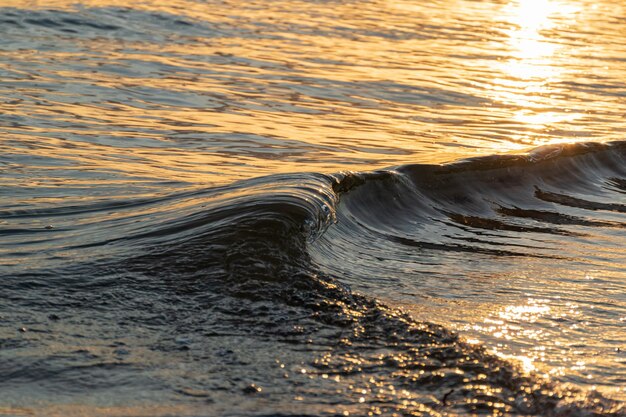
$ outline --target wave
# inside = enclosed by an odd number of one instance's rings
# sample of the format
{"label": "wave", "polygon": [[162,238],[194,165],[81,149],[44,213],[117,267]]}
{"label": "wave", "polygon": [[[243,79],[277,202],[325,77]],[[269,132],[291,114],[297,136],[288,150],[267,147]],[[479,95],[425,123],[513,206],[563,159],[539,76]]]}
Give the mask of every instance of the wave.
{"label": "wave", "polygon": [[[350,191],[341,199],[337,226],[315,246],[318,261],[351,269],[355,265],[346,265],[346,259],[358,262],[359,251],[369,251],[368,256],[381,250],[385,253],[398,252],[385,244],[405,246],[444,253],[466,252],[507,256],[559,258],[573,259],[582,255],[575,250],[581,245],[564,246],[569,237],[572,241],[584,234],[602,233],[601,228],[618,231],[626,226],[622,215],[626,209],[623,203],[623,180],[626,170],[624,141],[607,145],[592,143],[542,147],[522,155],[501,155],[470,159],[443,165],[407,165],[369,174],[347,174],[346,184],[335,187],[340,193]],[[605,266],[616,265],[615,259],[606,259]],[[385,247],[378,247],[372,242],[378,242]]]}
{"label": "wave", "polygon": [[[134,320],[168,333],[154,350],[171,355],[182,346],[196,363],[247,353],[257,359],[233,361],[229,366],[213,369],[215,379],[203,385],[217,389],[215,380],[236,381],[220,390],[236,393],[246,381],[264,381],[277,372],[263,359],[278,355],[303,369],[284,377],[271,377],[274,385],[265,398],[254,384],[245,386],[242,396],[259,392],[266,410],[280,410],[295,397],[300,401],[290,409],[322,415],[348,410],[354,414],[408,412],[426,415],[480,413],[562,415],[624,415],[623,405],[605,397],[531,374],[441,326],[423,322],[372,297],[383,293],[389,280],[413,273],[436,273],[445,265],[446,274],[467,274],[468,257],[540,259],[547,262],[578,260],[598,236],[604,236],[603,246],[624,229],[626,161],[626,141],[607,144],[590,143],[539,148],[525,155],[502,155],[471,159],[443,165],[406,165],[369,173],[307,174],[270,176],[207,190],[194,190],[147,199],[35,210],[5,210],[1,216],[11,224],[1,248],[7,257],[6,298],[16,304],[69,306],[125,316],[133,310]],[[168,368],[160,375],[169,391],[203,393],[181,386],[191,382]],[[608,270],[626,264],[623,252],[616,260],[615,252],[594,254],[593,262]],[[198,345],[178,340],[182,317],[193,317]],[[12,363],[2,388],[27,382]],[[365,288],[377,281],[380,291],[361,296],[348,285]],[[53,223],[39,228],[25,227],[20,223],[34,217]],[[175,293],[178,311],[167,316],[158,310],[171,303]],[[239,415],[248,413],[237,400],[231,404]],[[469,266],[481,271],[501,264]],[[106,302],[93,294],[116,294]],[[252,347],[242,342],[242,336],[255,340]],[[129,383],[126,375],[109,383]],[[133,373],[146,364],[135,363]]]}

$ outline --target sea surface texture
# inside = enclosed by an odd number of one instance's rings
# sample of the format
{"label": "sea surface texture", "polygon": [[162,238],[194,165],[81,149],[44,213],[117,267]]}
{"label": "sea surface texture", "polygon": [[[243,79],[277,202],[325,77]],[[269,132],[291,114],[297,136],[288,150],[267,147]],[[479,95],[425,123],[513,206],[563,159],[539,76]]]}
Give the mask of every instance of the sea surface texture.
{"label": "sea surface texture", "polygon": [[625,416],[626,407],[626,2],[610,0],[141,0],[0,0],[0,416],[464,416],[468,415]]}

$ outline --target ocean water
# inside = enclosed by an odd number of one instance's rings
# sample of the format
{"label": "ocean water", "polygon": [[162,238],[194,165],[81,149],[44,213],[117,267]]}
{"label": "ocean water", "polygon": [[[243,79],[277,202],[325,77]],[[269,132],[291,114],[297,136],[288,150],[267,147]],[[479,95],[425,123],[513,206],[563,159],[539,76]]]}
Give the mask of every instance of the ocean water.
{"label": "ocean water", "polygon": [[471,415],[626,416],[626,121],[626,3],[606,0],[398,0],[238,1],[0,0],[0,415],[61,416],[457,416]]}

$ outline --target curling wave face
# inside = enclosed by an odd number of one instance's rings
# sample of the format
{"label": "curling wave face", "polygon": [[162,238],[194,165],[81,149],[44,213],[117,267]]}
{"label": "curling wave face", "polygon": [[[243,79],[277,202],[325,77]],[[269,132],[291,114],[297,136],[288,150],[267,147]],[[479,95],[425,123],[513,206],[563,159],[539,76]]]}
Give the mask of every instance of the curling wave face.
{"label": "curling wave face", "polygon": [[542,147],[523,155],[485,157],[443,165],[409,165],[371,174],[355,175],[363,184],[341,197],[336,223],[311,249],[313,260],[326,273],[341,277],[356,289],[405,306],[421,319],[439,318],[439,322],[462,332],[468,338],[483,341],[501,355],[518,357],[528,367],[589,388],[601,387],[618,395],[626,377],[623,347],[626,335],[623,330],[626,307],[624,278],[626,274],[624,174],[626,170],[624,141],[609,145],[587,144]]}
{"label": "curling wave face", "polygon": [[[525,369],[502,354],[525,356],[533,334],[525,333],[523,314],[502,316],[501,330],[519,328],[507,338],[506,350],[493,352],[498,336],[478,326],[483,316],[530,298],[536,273],[550,290],[542,296],[550,309],[561,303],[577,303],[580,316],[546,313],[533,321],[536,345],[545,347],[545,369],[556,368],[575,346],[580,358],[598,352],[605,359],[589,366],[607,390],[624,378],[623,363],[608,351],[622,334],[617,317],[623,310],[623,263],[624,189],[626,146],[619,142],[607,145],[585,144],[539,149],[526,155],[496,156],[440,165],[411,165],[369,173],[277,175],[241,182],[228,186],[110,204],[62,207],[46,210],[5,210],[2,216],[10,222],[1,248],[11,261],[5,270],[1,368],[3,373],[1,401],[14,410],[48,407],[54,413],[125,413],[142,414],[211,412],[223,415],[262,415],[269,413],[326,415],[404,412],[416,415],[463,415],[469,413],[568,415],[622,415],[623,406],[591,390],[582,373],[568,371],[548,376]],[[49,227],[28,229],[31,217],[53,219]],[[577,280],[577,274],[602,271],[587,287]],[[428,315],[446,311],[444,326],[428,323]],[[37,262],[25,262],[24,246],[38,250]],[[485,343],[457,337],[454,328]],[[396,302],[409,307],[407,313],[388,307]],[[562,359],[554,353],[555,345],[563,349]],[[28,405],[20,401],[28,391]]]}

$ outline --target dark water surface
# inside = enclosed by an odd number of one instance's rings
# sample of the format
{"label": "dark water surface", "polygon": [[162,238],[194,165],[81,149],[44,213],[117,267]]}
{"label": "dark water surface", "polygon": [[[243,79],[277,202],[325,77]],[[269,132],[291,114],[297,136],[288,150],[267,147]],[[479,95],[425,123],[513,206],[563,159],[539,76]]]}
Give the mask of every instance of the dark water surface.
{"label": "dark water surface", "polygon": [[0,415],[206,416],[333,415],[625,415],[626,390],[626,101],[626,8],[621,2],[575,0],[443,1],[200,1],[0,0]]}

